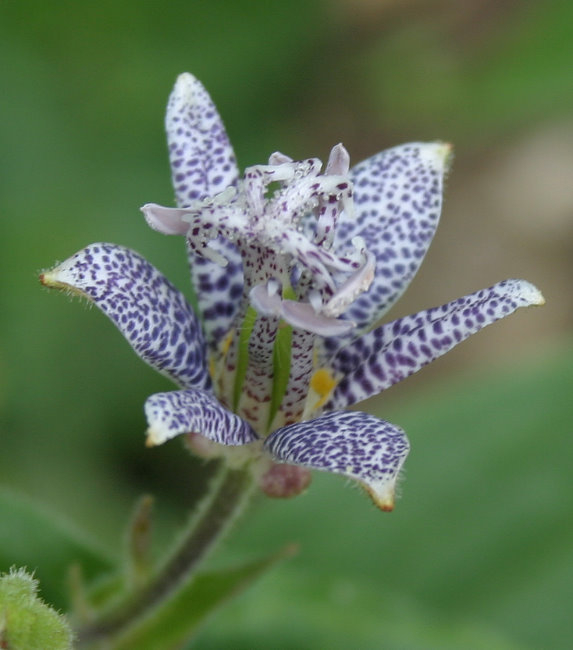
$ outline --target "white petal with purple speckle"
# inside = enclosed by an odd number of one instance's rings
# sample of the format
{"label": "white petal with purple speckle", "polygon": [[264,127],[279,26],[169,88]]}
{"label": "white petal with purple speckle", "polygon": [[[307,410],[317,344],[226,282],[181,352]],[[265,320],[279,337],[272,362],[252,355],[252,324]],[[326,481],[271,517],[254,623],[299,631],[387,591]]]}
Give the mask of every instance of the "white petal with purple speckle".
{"label": "white petal with purple speckle", "polygon": [[461,342],[484,327],[512,313],[520,307],[543,304],[543,297],[537,288],[524,280],[506,280],[495,285],[437,307],[404,317],[379,327],[360,338],[340,351],[331,362],[332,368],[343,377],[325,407],[329,410],[350,406],[376,394],[405,378],[444,354]]}
{"label": "white petal with purple speckle", "polygon": [[207,388],[211,383],[206,367],[205,345],[200,325],[196,316],[183,295],[153,266],[137,253],[129,249],[112,244],[99,243],[90,245],[52,270],[43,274],[43,282],[47,285],[79,292],[98,306],[116,325],[140,357],[156,369],[183,387]]}
{"label": "white petal with purple speckle", "polygon": [[442,143],[410,143],[386,150],[360,163],[351,169],[350,177],[354,185],[354,202],[355,218],[349,218],[343,214],[336,232],[335,246],[338,253],[349,248],[352,237],[363,237],[367,250],[376,257],[376,276],[369,290],[361,295],[346,313],[347,318],[357,323],[357,331],[371,325],[384,315],[402,294],[416,273],[428,249],[438,224],[441,210],[443,183],[450,147]]}
{"label": "white petal with purple speckle", "polygon": [[[239,175],[234,153],[218,111],[204,87],[192,74],[184,73],[179,76],[169,99],[166,116],[166,128],[173,184],[178,207],[186,207],[196,200],[214,196],[229,187],[236,185]],[[228,330],[235,314],[243,283],[241,257],[235,246],[229,241],[220,238],[211,244],[228,263],[224,267],[189,250],[189,260],[193,283],[198,298],[208,344],[215,345]]]}
{"label": "white petal with purple speckle", "polygon": [[235,184],[239,175],[234,153],[218,111],[204,87],[194,76],[188,73],[182,73],[178,78],[169,99],[166,114],[166,127],[173,183],[176,193],[178,206],[187,206],[194,200],[212,196]]}
{"label": "white petal with purple speckle", "polygon": [[[296,480],[297,490],[276,487],[310,468],[341,474],[361,482],[381,509],[392,510],[396,480],[410,447],[402,429],[365,413],[339,410],[376,394],[413,373],[482,328],[524,306],[543,303],[539,290],[523,280],[509,280],[440,306],[401,318],[368,332],[403,293],[420,266],[436,230],[441,210],[443,182],[452,150],[443,143],[410,143],[379,153],[349,170],[350,156],[341,143],[333,148],[324,172],[317,157],[296,161],[276,151],[267,164],[250,166],[240,180],[234,153],[215,105],[201,83],[188,73],[179,76],[169,99],[165,123],[177,208],[166,208],[150,202],[142,208],[150,226],[165,234],[184,236],[205,335],[183,295],[153,266],[131,250],[110,244],[93,244],[40,278],[46,286],[71,290],[89,298],[113,321],[142,359],[186,389],[153,395],[147,400],[148,444],[157,444],[189,432],[206,438],[203,443],[219,452],[223,445],[247,445],[244,453],[232,453],[268,478],[266,493],[285,497],[301,491],[308,482]],[[287,464],[299,466],[296,471],[276,472]],[[264,473],[270,457],[278,463]],[[222,405],[232,405],[237,414]]]}
{"label": "white petal with purple speckle", "polygon": [[233,446],[247,444],[257,440],[257,436],[243,419],[224,408],[210,392],[199,390],[187,390],[154,394],[145,403],[145,412],[148,422],[148,445],[158,445],[178,435],[189,433],[198,433],[217,443]]}
{"label": "white petal with purple speckle", "polygon": [[349,411],[336,411],[312,420],[295,424],[278,429],[267,438],[264,446],[276,460],[320,470],[341,474],[357,480],[365,486],[378,506],[385,510],[392,510],[394,503],[394,494],[397,477],[409,451],[409,444],[405,434],[400,428],[366,413]]}

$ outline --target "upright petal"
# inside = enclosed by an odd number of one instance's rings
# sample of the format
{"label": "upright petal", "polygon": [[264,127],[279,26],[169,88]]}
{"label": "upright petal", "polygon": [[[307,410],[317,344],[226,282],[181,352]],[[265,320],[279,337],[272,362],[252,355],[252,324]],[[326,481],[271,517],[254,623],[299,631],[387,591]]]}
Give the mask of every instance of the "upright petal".
{"label": "upright petal", "polygon": [[366,334],[337,353],[330,363],[334,372],[344,375],[325,406],[327,410],[344,408],[377,394],[414,373],[484,327],[512,313],[520,307],[543,304],[543,297],[537,288],[524,280],[506,280],[495,285],[437,307],[387,323]]}
{"label": "upright petal", "polygon": [[145,411],[149,426],[147,433],[147,446],[158,445],[178,435],[189,433],[198,433],[213,441],[224,445],[237,446],[256,441],[257,437],[248,424],[238,416],[225,409],[209,391],[193,390],[176,391],[155,394],[148,398],[145,405]]}
{"label": "upright petal", "polygon": [[352,238],[359,236],[363,238],[368,252],[376,257],[375,278],[369,290],[361,295],[348,309],[345,316],[357,324],[357,331],[372,325],[385,314],[402,294],[416,273],[429,247],[438,224],[442,201],[443,179],[450,153],[450,146],[442,143],[412,143],[386,150],[356,165],[349,174],[354,185],[354,208],[356,216],[343,214],[339,222],[335,240],[335,249],[338,253],[349,248]]}
{"label": "upright petal", "polygon": [[212,196],[237,183],[239,173],[234,153],[222,121],[213,102],[202,84],[192,74],[184,73],[178,77],[169,99],[166,114],[166,127],[173,184],[176,194],[177,203],[180,207],[187,206],[195,200]]}
{"label": "upright petal", "polygon": [[116,325],[139,356],[157,370],[171,378],[175,382],[184,387],[209,388],[210,382],[205,360],[205,346],[200,326],[194,313],[183,295],[153,266],[137,253],[129,249],[111,244],[99,243],[88,246],[52,270],[42,274],[41,280],[44,285],[77,293],[94,302]]}
{"label": "upright petal", "polygon": [[[239,173],[234,153],[225,130],[223,123],[211,98],[201,83],[188,72],[179,76],[169,99],[166,116],[166,126],[173,185],[175,190],[178,207],[187,207],[195,200],[215,196],[226,188],[237,184]],[[197,295],[208,342],[214,346],[230,328],[241,293],[242,279],[242,265],[240,255],[233,243],[219,237],[213,246],[227,262],[227,266],[222,266],[211,260],[199,257],[189,249],[189,256],[193,285]]]}
{"label": "upright petal", "polygon": [[400,428],[366,413],[349,411],[336,411],[318,418],[284,427],[273,432],[263,445],[277,461],[345,475],[360,482],[367,489],[377,506],[383,510],[393,510],[396,479],[409,451],[409,444],[405,434]]}

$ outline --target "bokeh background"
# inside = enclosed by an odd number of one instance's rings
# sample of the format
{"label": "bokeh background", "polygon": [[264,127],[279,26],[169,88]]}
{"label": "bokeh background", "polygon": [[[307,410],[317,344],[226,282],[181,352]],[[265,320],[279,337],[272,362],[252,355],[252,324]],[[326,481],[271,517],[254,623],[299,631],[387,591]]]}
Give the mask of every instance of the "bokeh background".
{"label": "bokeh background", "polygon": [[38,286],[37,273],[94,241],[113,241],[139,250],[184,290],[189,285],[183,243],[148,230],[138,209],[144,202],[172,202],[163,126],[164,104],[177,73],[189,69],[206,84],[223,115],[241,166],[262,162],[276,149],[295,157],[327,156],[331,146],[342,140],[356,162],[384,148],[407,140],[449,140],[457,153],[448,182],[442,224],[421,271],[392,315],[398,316],[442,303],[507,277],[525,277],[544,290],[547,306],[523,311],[479,334],[430,367],[366,405],[368,409],[407,428],[412,445],[397,509],[390,515],[377,512],[362,493],[334,476],[316,476],[309,493],[288,503],[260,500],[212,562],[219,567],[248,559],[295,541],[301,550],[219,614],[198,638],[198,648],[500,649],[573,647],[572,317],[573,171],[573,5],[566,0],[242,0],[169,2],[20,0],[0,3],[0,265],[2,269],[0,296],[0,571],[16,563],[35,570],[47,599],[65,608],[65,566],[71,557],[83,559],[87,575],[95,574],[120,554],[123,526],[138,495],[147,491],[157,495],[157,550],[167,542],[212,469],[192,459],[176,441],[156,450],[144,449],[142,404],[149,393],[169,389],[169,384],[141,363],[102,314]]}

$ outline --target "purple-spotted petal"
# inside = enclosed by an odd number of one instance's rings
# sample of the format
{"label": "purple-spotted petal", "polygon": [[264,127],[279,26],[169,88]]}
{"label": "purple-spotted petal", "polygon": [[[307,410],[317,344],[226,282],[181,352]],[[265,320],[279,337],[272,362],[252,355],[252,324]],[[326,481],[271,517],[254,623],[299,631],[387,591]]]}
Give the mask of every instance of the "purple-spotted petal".
{"label": "purple-spotted petal", "polygon": [[361,337],[337,353],[330,363],[333,371],[345,375],[324,407],[328,410],[343,408],[359,402],[378,393],[414,373],[484,327],[512,313],[520,307],[543,304],[543,297],[537,288],[524,280],[506,280],[495,285],[437,307],[404,317],[379,327]]}
{"label": "purple-spotted petal", "polygon": [[95,303],[116,325],[142,359],[183,387],[208,388],[210,383],[205,360],[205,346],[200,326],[194,313],[183,295],[153,266],[137,253],[129,249],[111,244],[98,243],[85,248],[52,270],[41,275],[41,281],[47,286],[71,291],[83,295]]}
{"label": "purple-spotted petal", "polygon": [[346,214],[341,215],[335,239],[335,250],[339,253],[350,248],[350,241],[356,236],[363,237],[367,251],[376,257],[376,275],[370,289],[359,297],[348,309],[346,316],[357,324],[358,331],[372,325],[384,315],[402,294],[416,273],[430,244],[439,221],[442,199],[443,179],[451,146],[440,143],[412,143],[386,150],[356,165],[349,174],[354,186],[354,217]]}
{"label": "purple-spotted petal", "polygon": [[392,510],[397,477],[409,451],[409,444],[405,434],[400,428],[366,413],[349,411],[336,411],[318,418],[278,429],[266,439],[264,446],[277,461],[345,475],[360,482],[368,491],[377,505],[384,510]]}
{"label": "purple-spotted petal", "polygon": [[236,184],[239,174],[234,153],[222,121],[213,102],[202,84],[192,74],[184,73],[178,77],[169,99],[166,114],[166,127],[173,184],[176,194],[177,204],[181,207],[187,206],[195,200],[213,196],[223,191],[227,187]]}
{"label": "purple-spotted petal", "polygon": [[[234,153],[225,130],[223,123],[211,98],[201,83],[188,72],[179,76],[168,102],[166,118],[166,126],[173,185],[175,190],[178,207],[187,207],[196,200],[214,196],[229,187],[236,185],[239,175]],[[228,263],[224,267],[211,260],[200,257],[189,249],[189,259],[193,285],[197,296],[208,343],[214,347],[229,330],[242,292],[243,278],[241,257],[235,245],[220,237],[212,246]],[[186,229],[177,222],[171,223],[152,223],[158,230],[172,228],[174,233]]]}
{"label": "purple-spotted petal", "polygon": [[186,390],[154,394],[148,398],[145,405],[145,413],[148,421],[147,446],[158,445],[178,435],[189,433],[197,433],[217,443],[234,446],[246,444],[256,441],[257,437],[251,428],[243,419],[224,408],[210,392],[202,390]]}

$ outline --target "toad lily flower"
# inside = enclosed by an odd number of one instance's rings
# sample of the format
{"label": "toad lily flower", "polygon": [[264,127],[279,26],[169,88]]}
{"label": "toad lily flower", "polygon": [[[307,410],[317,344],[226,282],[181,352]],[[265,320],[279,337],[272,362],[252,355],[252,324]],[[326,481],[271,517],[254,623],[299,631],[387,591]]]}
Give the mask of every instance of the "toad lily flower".
{"label": "toad lily flower", "polygon": [[181,389],[151,396],[145,406],[149,445],[156,445],[181,434],[191,434],[192,446],[208,456],[224,455],[229,463],[250,465],[267,493],[278,497],[298,493],[307,485],[308,469],[331,471],[359,481],[383,511],[393,508],[395,483],[410,446],[402,429],[367,413],[343,410],[380,392],[425,366],[483,327],[522,307],[544,302],[539,290],[523,280],[508,280],[445,304],[372,328],[401,296],[420,266],[437,226],[441,208],[442,186],[450,152],[449,145],[412,143],[384,151],[349,170],[349,155],[342,145],[333,147],[323,174],[319,159],[296,161],[278,152],[271,155],[268,164],[249,167],[241,180],[223,124],[207,92],[195,78],[185,73],[178,78],[168,104],[166,123],[172,174],[178,208],[147,204],[142,209],[149,225],[160,232],[185,236],[202,325],[182,294],[162,274],[136,252],[113,244],[92,244],[41,277],[45,285],[78,293],[94,302],[113,321],[142,359],[173,380]]}

